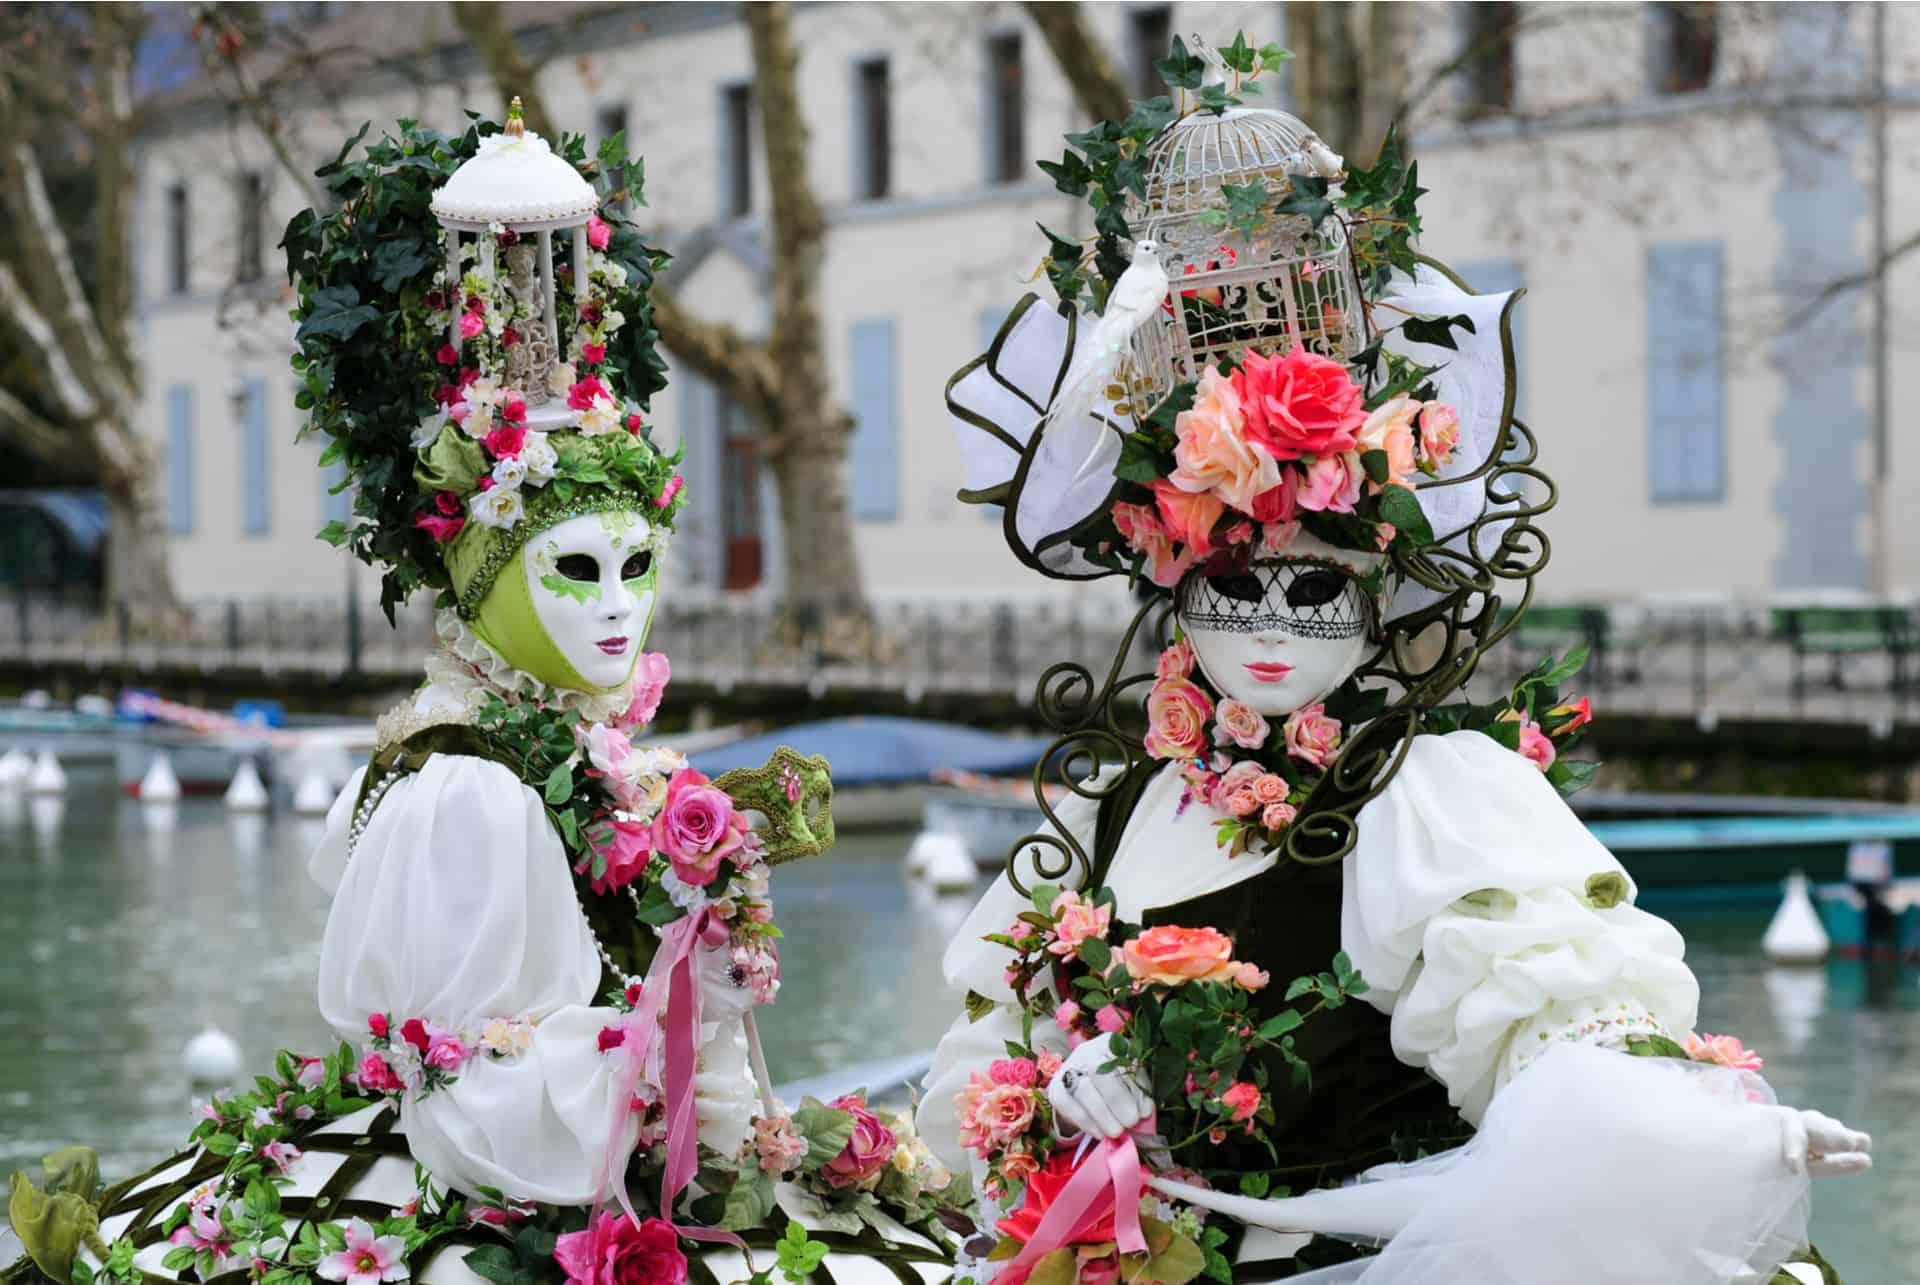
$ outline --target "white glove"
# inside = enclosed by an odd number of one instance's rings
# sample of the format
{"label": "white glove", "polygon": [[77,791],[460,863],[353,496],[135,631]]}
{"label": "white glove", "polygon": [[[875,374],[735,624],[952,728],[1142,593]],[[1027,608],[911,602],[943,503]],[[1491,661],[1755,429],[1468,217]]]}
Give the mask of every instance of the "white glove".
{"label": "white glove", "polygon": [[1087,1041],[1071,1053],[1048,1086],[1047,1095],[1063,1133],[1069,1130],[1105,1139],[1117,1138],[1127,1133],[1154,1110],[1149,1096],[1129,1072],[1117,1068],[1103,1073],[1099,1068],[1111,1060],[1110,1037],[1103,1034]]}
{"label": "white glove", "polygon": [[1791,1171],[1807,1173],[1814,1178],[1864,1173],[1871,1169],[1871,1136],[1851,1129],[1819,1111],[1777,1107],[1781,1129],[1783,1157]]}

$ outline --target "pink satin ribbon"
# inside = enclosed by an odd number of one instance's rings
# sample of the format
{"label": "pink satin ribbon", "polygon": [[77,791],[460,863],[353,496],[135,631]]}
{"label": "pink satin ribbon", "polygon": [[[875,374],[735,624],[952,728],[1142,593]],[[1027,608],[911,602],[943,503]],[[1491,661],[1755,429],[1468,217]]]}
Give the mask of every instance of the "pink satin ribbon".
{"label": "pink satin ribbon", "polygon": [[[1020,1285],[1043,1256],[1075,1242],[1077,1237],[1108,1213],[1114,1215],[1117,1246],[1122,1253],[1144,1253],[1148,1249],[1138,1212],[1145,1179],[1133,1132],[1119,1138],[1104,1140],[1083,1158],[1023,1248],[1001,1272],[1008,1285]],[[1151,1114],[1136,1127],[1134,1133],[1151,1134],[1157,1127]]]}
{"label": "pink satin ribbon", "polygon": [[[745,1246],[738,1236],[725,1230],[673,1225],[673,1205],[697,1173],[696,1055],[701,1018],[701,995],[694,973],[694,954],[700,945],[719,947],[728,940],[727,926],[706,909],[668,925],[645,978],[639,1002],[619,1024],[625,1035],[615,1077],[616,1111],[601,1179],[601,1200],[611,1187],[625,1213],[639,1226],[625,1181],[623,1144],[635,1090],[657,1054],[661,1057],[661,1081],[666,1101],[667,1156],[660,1201],[661,1216],[683,1238]],[[664,1046],[658,1043],[664,1024]]]}

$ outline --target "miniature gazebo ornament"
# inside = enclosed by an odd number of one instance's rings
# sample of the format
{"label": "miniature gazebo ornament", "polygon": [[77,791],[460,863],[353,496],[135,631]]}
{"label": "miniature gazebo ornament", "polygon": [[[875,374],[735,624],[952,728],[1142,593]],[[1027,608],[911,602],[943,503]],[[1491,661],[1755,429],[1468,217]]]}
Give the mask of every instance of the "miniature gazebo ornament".
{"label": "miniature gazebo ornament", "polygon": [[[1338,182],[1343,161],[1304,123],[1285,111],[1235,106],[1217,114],[1197,110],[1175,121],[1147,146],[1145,196],[1130,200],[1126,217],[1135,239],[1156,241],[1172,287],[1168,306],[1132,336],[1132,375],[1126,389],[1137,406],[1152,407],[1180,384],[1193,381],[1222,357],[1238,357],[1249,348],[1264,354],[1283,353],[1299,345],[1333,359],[1347,359],[1366,347],[1368,326],[1345,225],[1336,213],[1313,227],[1305,214],[1267,215],[1249,230],[1222,225],[1230,203],[1225,187],[1259,184],[1277,198],[1298,174]],[[1209,58],[1208,81],[1223,82],[1229,72],[1216,54]]]}
{"label": "miniature gazebo ornament", "polygon": [[[565,350],[560,330],[553,242],[554,234],[572,229],[571,263],[576,274],[587,264],[587,223],[599,206],[594,187],[538,135],[526,130],[520,98],[514,97],[502,132],[481,140],[477,154],[459,166],[432,198],[431,211],[446,230],[447,280],[456,291],[464,275],[463,235],[475,234],[479,272],[490,281],[498,269],[496,251],[504,249],[506,280],[516,317],[538,318],[538,323],[504,348],[504,368],[485,372],[524,394],[528,428],[548,429],[570,423],[580,417],[548,383]],[[459,327],[460,311],[457,307],[449,341],[458,355],[466,344]],[[578,321],[571,282],[566,293],[569,327]]]}

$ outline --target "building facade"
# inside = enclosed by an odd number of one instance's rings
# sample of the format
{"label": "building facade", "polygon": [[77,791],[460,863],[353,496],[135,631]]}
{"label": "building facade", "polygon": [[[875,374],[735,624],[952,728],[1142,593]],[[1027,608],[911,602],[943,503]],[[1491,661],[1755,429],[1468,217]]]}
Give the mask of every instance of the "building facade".
{"label": "building facade", "polygon": [[[1905,520],[1898,482],[1920,474],[1920,439],[1898,412],[1920,397],[1914,326],[1899,323],[1920,259],[1890,253],[1920,227],[1915,75],[1920,16],[1910,5],[1411,4],[1397,7],[1393,47],[1367,52],[1402,85],[1427,198],[1422,245],[1482,289],[1526,287],[1518,315],[1522,417],[1539,432],[1542,466],[1563,483],[1543,599],[1609,601],[1692,593],[1763,599],[1807,591],[1901,592],[1920,585],[1920,530]],[[1081,231],[1084,211],[1032,166],[1086,121],[1042,38],[1015,4],[800,5],[794,13],[813,182],[831,225],[820,304],[839,393],[856,418],[849,477],[863,575],[875,597],[1034,597],[1115,591],[1041,582],[1014,563],[990,517],[953,499],[960,472],[941,397],[945,383],[1032,283],[1045,243],[1034,224]],[[145,422],[164,440],[175,571],[187,596],[339,593],[351,575],[345,556],[312,537],[347,505],[317,469],[318,443],[297,440],[287,287],[273,243],[305,198],[245,119],[201,104],[157,117],[138,150],[139,327],[146,372]],[[691,311],[755,333],[768,310],[767,195],[746,31],[733,5],[625,5],[565,22],[539,85],[556,120],[597,137],[621,128],[647,163],[648,229],[676,255],[668,279]],[[673,572],[684,589],[778,593],[780,516],[747,419],[714,386],[681,374],[653,408],[659,433],[686,441],[694,503],[677,540]],[[365,119],[457,123],[466,105],[497,114],[501,98],[477,64],[435,51],[456,42],[439,6],[401,6],[418,59],[319,94],[289,119],[288,146],[319,164]],[[1285,40],[1283,4],[1088,4],[1118,66],[1143,87],[1151,55],[1173,30]]]}

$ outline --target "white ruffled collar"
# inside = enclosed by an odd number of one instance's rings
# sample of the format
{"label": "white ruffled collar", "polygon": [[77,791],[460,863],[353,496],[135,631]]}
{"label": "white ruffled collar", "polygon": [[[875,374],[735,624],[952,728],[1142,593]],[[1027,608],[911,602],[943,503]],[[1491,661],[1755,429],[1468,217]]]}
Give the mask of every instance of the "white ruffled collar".
{"label": "white ruffled collar", "polygon": [[479,637],[453,608],[442,608],[436,613],[435,626],[441,647],[427,660],[426,674],[437,704],[456,704],[470,718],[491,695],[510,703],[534,702],[547,707],[577,710],[586,722],[603,724],[626,709],[632,700],[631,680],[609,693],[599,694],[551,686],[517,668]]}

